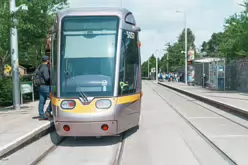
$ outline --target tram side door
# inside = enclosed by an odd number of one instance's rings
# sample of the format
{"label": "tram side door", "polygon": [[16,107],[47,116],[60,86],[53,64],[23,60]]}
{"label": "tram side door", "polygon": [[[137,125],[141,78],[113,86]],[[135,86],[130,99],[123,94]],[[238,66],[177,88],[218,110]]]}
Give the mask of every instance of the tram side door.
{"label": "tram side door", "polygon": [[120,73],[120,78],[119,76],[120,83],[124,83],[124,87],[119,88],[120,90],[118,93],[120,97],[124,97],[128,100],[131,100],[125,104],[122,105],[120,117],[119,122],[119,126],[120,126],[119,130],[122,130],[134,127],[134,126],[138,125],[139,118],[140,114],[140,108],[141,104],[140,97],[140,93],[139,95],[140,89],[138,84],[139,62],[140,64],[139,56],[138,43],[137,41],[138,37],[138,33],[132,32],[127,30],[123,30],[122,40],[122,44],[121,48],[125,50],[121,50]]}

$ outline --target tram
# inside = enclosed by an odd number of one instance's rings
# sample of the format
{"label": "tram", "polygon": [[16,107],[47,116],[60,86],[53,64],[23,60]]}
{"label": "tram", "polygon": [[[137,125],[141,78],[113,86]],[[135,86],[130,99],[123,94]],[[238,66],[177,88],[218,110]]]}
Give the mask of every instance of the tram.
{"label": "tram", "polygon": [[139,36],[140,28],[136,26],[136,22],[132,13],[126,9],[118,8],[70,8],[59,11],[56,15],[52,32],[52,58],[51,73],[52,77],[51,84],[51,98],[54,121],[56,131],[59,136],[111,136],[118,135],[130,129],[139,125],[141,108],[142,89],[141,78],[141,61]]}

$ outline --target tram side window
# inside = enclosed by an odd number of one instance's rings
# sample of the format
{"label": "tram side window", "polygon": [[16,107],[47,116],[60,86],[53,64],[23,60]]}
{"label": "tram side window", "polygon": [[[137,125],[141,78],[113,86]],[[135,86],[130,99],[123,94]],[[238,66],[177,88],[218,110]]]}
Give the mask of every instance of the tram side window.
{"label": "tram side window", "polygon": [[119,87],[118,94],[121,95],[136,93],[137,78],[138,74],[139,55],[138,50],[138,46],[137,33],[132,32],[124,30],[123,29],[122,39],[121,52],[120,59],[119,78]]}
{"label": "tram side window", "polygon": [[54,33],[52,39],[52,79],[51,90],[53,95],[56,96],[57,96],[57,37],[56,33]]}

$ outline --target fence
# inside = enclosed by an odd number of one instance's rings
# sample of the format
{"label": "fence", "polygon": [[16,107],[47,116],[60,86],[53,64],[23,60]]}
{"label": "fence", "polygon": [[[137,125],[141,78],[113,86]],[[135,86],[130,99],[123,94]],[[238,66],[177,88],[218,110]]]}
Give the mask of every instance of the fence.
{"label": "fence", "polygon": [[228,63],[226,67],[226,89],[229,90],[234,90],[242,92],[248,92],[248,58],[241,58],[243,59],[234,60]]}
{"label": "fence", "polygon": [[[12,77],[3,77],[5,78],[0,78],[0,107],[12,106]],[[31,75],[28,75],[21,77],[20,81],[22,85],[23,85],[21,89],[22,89],[22,93],[24,93],[24,94],[21,101],[26,102],[28,102],[39,99],[39,94],[35,89],[34,93],[29,92],[30,90],[30,85],[29,85],[32,81],[32,77]]]}
{"label": "fence", "polygon": [[[205,81],[206,81],[210,84],[214,84],[216,85],[211,87],[216,90],[218,89],[223,85],[224,90],[235,91],[244,92],[248,92],[248,58],[243,58],[241,59],[233,60],[224,65],[224,67],[219,69],[219,65],[215,63],[215,64],[210,62],[206,63],[196,63],[194,64],[195,70],[195,84],[198,85],[202,85],[202,78],[204,72],[207,76]],[[217,71],[221,69],[223,69],[223,72]],[[217,72],[214,71],[216,70]]]}
{"label": "fence", "polygon": [[196,63],[194,64],[195,72],[195,84],[198,85],[202,85],[202,76],[204,71],[205,71],[205,74],[209,69],[209,65],[204,65],[204,69],[203,68],[203,64],[201,63]]}

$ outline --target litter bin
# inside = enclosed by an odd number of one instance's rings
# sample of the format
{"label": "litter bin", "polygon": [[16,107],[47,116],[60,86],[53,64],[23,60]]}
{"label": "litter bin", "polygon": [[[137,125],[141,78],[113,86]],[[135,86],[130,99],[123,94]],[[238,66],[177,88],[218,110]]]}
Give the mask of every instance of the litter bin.
{"label": "litter bin", "polygon": [[224,78],[218,78],[218,90],[220,90],[224,91],[225,87],[224,86]]}

